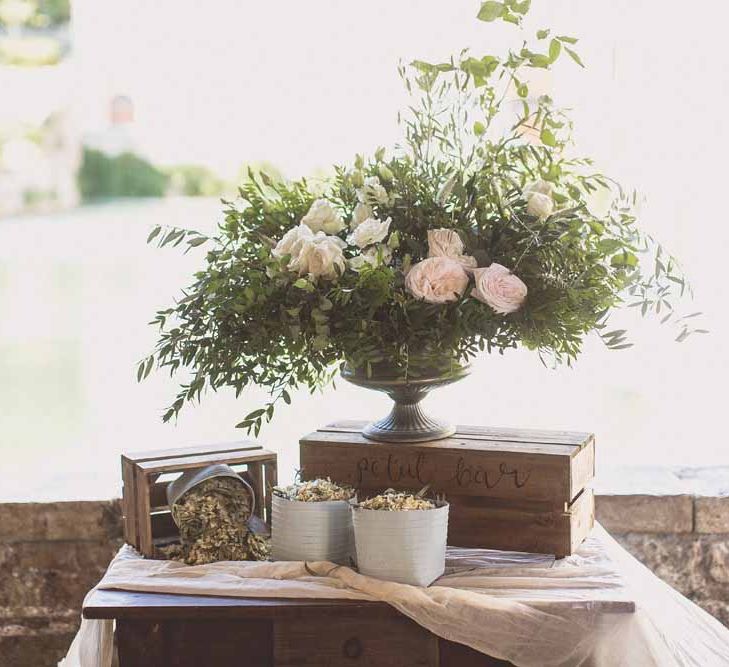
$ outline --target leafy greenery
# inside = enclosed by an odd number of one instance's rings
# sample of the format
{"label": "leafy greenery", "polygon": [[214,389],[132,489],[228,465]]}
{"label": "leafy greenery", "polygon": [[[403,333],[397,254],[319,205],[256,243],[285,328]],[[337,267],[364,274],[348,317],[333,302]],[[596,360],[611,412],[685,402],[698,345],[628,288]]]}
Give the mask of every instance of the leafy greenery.
{"label": "leafy greenery", "polygon": [[159,197],[165,194],[168,183],[168,175],[143,159],[131,153],[124,153],[118,156],[109,156],[99,151],[87,148],[84,151],[82,164],[78,174],[78,182],[80,191],[84,200],[117,197]]}
{"label": "leafy greenery", "polygon": [[225,191],[225,183],[211,170],[206,167],[198,165],[180,165],[170,168],[168,171],[172,190],[180,194],[188,196],[219,196]]}
{"label": "leafy greenery", "polygon": [[[304,180],[291,183],[252,171],[236,202],[225,202],[225,217],[214,238],[178,228],[154,229],[149,238],[160,245],[209,246],[205,265],[175,305],[159,312],[153,321],[162,330],[155,352],[139,364],[138,378],[146,377],[154,367],[190,373],[163,419],[172,419],[187,401],[198,400],[205,390],[231,386],[238,395],[253,384],[269,389],[269,403],[250,412],[238,425],[257,433],[280,399],[289,403],[291,390],[303,385],[313,391],[331,380],[340,361],[368,371],[383,364],[416,375],[420,358],[447,357],[463,363],[482,351],[499,352],[522,345],[537,352],[542,360],[571,363],[579,353],[585,336],[595,330],[612,350],[630,347],[625,331],[608,329],[609,313],[625,303],[673,319],[674,299],[688,289],[675,260],[638,228],[633,210],[637,199],[595,168],[591,160],[574,154],[571,120],[549,97],[529,98],[528,70],[547,69],[564,56],[583,66],[574,48],[577,39],[540,30],[534,43],[502,55],[463,53],[440,64],[415,61],[400,71],[414,102],[402,120],[405,143],[389,153],[380,148],[370,160],[358,155],[351,166],[339,166],[322,191]],[[415,298],[404,282],[408,269],[428,256],[428,230],[453,229],[480,268],[501,263],[526,284],[529,293],[520,310],[504,316],[472,296],[470,286],[460,297],[442,305]],[[338,268],[334,278],[293,270],[292,257],[279,251],[282,236],[299,225],[321,196],[352,227],[363,197],[376,221],[391,220],[387,239],[375,245],[377,259],[355,265],[362,254],[343,229],[330,232],[343,245],[344,269]],[[520,23],[530,1],[483,2],[477,18]],[[548,187],[554,210],[537,216],[530,207],[529,182]],[[518,116],[511,117],[510,95],[521,101]],[[682,318],[679,339],[692,333]],[[375,183],[385,189],[367,194]]]}

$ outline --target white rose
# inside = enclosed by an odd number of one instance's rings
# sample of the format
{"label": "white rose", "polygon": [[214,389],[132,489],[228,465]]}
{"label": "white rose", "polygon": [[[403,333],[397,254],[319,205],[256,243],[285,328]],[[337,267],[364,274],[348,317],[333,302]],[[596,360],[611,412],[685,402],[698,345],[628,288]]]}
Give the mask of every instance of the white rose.
{"label": "white rose", "polygon": [[289,256],[292,261],[297,258],[304,244],[314,238],[314,234],[310,228],[303,224],[288,230],[272,251],[272,255],[280,259],[285,256]]}
{"label": "white rose", "polygon": [[471,293],[473,297],[488,305],[496,312],[500,314],[507,314],[512,313],[520,309],[527,295],[527,287],[518,277],[514,275],[506,267],[493,262],[489,267],[474,270],[475,286]]}
{"label": "white rose", "polygon": [[424,300],[429,303],[440,304],[457,300],[465,291],[468,285],[469,277],[460,263],[453,259],[445,257],[433,257],[424,260],[412,266],[405,277],[405,285],[407,289],[415,298]]}
{"label": "white rose", "polygon": [[302,218],[301,223],[307,226],[314,232],[318,232],[322,231],[328,234],[336,234],[345,227],[343,219],[331,203],[324,199],[317,199],[312,205],[308,213]]}
{"label": "white rose", "polygon": [[354,209],[350,226],[352,230],[353,230],[363,222],[373,216],[373,212],[370,206],[364,203],[358,202]]}
{"label": "white rose", "polygon": [[549,217],[552,213],[554,209],[554,203],[551,196],[537,192],[532,192],[527,199],[527,214],[542,219]]}
{"label": "white rose", "polygon": [[349,243],[353,244],[362,249],[369,245],[383,241],[388,234],[391,218],[388,217],[385,221],[381,221],[374,218],[369,218],[361,223],[356,228],[348,238]]}
{"label": "white rose", "polygon": [[456,231],[445,229],[436,229],[434,230],[428,230],[427,234],[429,249],[429,257],[447,257],[458,261],[465,269],[475,269],[478,263],[474,257],[461,254],[464,248],[463,243]]}
{"label": "white rose", "polygon": [[386,245],[377,245],[368,247],[360,255],[356,256],[349,260],[349,267],[356,271],[360,271],[366,264],[374,267],[385,266],[389,264],[392,258],[392,250]]}
{"label": "white rose", "polygon": [[388,194],[384,187],[380,183],[379,178],[375,176],[365,178],[363,187],[357,191],[359,201],[366,204],[371,203],[388,204],[389,200]]}
{"label": "white rose", "polygon": [[551,196],[553,188],[552,183],[544,180],[538,180],[526,183],[523,189],[524,198],[528,198],[533,193],[538,193]]}
{"label": "white rose", "polygon": [[289,263],[289,269],[296,272],[300,275],[309,275],[316,278],[320,277],[329,280],[336,278],[344,272],[346,266],[342,249],[346,244],[337,237],[327,235],[319,231],[313,238],[304,242],[297,257]]}

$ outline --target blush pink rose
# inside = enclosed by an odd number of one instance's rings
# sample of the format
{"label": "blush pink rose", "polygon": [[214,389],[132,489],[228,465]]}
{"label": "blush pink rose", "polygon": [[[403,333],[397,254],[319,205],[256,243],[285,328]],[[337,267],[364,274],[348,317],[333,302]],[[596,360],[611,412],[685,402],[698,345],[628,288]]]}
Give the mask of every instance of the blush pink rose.
{"label": "blush pink rose", "polygon": [[424,300],[429,303],[440,304],[457,300],[465,291],[468,285],[469,277],[463,267],[457,260],[446,257],[432,257],[413,265],[407,274],[405,281],[406,288],[415,298]]}
{"label": "blush pink rose", "polygon": [[475,258],[467,255],[463,255],[464,246],[461,239],[456,231],[448,229],[435,229],[428,230],[427,234],[429,249],[428,257],[447,257],[456,260],[467,270],[476,268],[477,262]]}
{"label": "blush pink rose", "polygon": [[471,293],[473,297],[488,305],[496,312],[500,314],[508,314],[518,311],[525,301],[527,294],[527,286],[507,268],[497,263],[492,263],[489,267],[474,269],[475,286]]}

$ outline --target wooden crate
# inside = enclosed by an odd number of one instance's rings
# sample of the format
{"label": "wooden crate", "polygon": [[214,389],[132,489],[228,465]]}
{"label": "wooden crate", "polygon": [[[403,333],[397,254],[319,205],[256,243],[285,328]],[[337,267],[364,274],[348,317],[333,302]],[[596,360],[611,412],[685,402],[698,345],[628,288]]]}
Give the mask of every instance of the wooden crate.
{"label": "wooden crate", "polygon": [[449,520],[449,545],[468,546],[555,554],[559,557],[572,554],[594,524],[594,505],[592,491],[586,488],[594,475],[595,446],[593,434],[563,431],[547,431],[461,426],[453,437],[432,442],[405,444],[381,443],[368,440],[359,433],[365,422],[344,421],[335,423],[305,437],[300,442],[302,479],[329,477],[340,483],[350,484],[366,495],[388,488],[415,491],[428,484],[433,492],[444,494],[451,505]]}
{"label": "wooden crate", "polygon": [[201,468],[218,463],[228,464],[253,487],[255,495],[255,514],[264,522],[270,525],[271,505],[271,487],[277,484],[277,455],[252,442],[237,442],[161,450],[128,453],[122,454],[121,461],[123,485],[123,523],[125,540],[146,557],[156,557],[156,548],[179,540],[179,532],[173,520],[167,503],[166,490],[168,483],[188,470]]}

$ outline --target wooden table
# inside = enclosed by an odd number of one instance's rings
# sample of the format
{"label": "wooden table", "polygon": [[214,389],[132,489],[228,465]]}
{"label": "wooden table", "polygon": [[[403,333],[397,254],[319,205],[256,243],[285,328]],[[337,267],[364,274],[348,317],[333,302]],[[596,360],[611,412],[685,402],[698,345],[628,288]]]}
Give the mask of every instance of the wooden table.
{"label": "wooden table", "polygon": [[[113,590],[96,590],[85,600],[83,616],[89,619],[115,619],[120,667],[486,667],[508,666],[512,663],[486,656],[468,647],[439,638],[383,602],[345,600],[220,597],[158,593],[141,593]],[[587,586],[570,598],[529,596],[518,600],[547,612],[563,610],[580,613],[629,614],[635,612],[635,604],[620,590]],[[446,562],[446,572],[499,563],[506,568],[523,564],[523,554],[448,548]],[[550,567],[553,560],[550,556],[531,556],[543,566]]]}
{"label": "wooden table", "polygon": [[465,646],[438,638],[385,603],[341,600],[265,599],[190,596],[103,590],[97,590],[90,595],[83,608],[83,617],[93,619],[116,619],[116,630],[120,667],[416,667],[488,667],[507,666],[511,663],[491,658]]}

